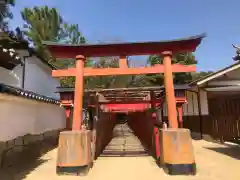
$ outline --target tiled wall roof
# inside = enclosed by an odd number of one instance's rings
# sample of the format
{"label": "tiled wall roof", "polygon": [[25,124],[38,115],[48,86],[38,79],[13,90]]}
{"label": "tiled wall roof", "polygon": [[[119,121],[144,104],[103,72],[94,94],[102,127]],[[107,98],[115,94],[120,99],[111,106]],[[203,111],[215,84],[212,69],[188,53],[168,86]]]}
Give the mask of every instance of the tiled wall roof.
{"label": "tiled wall roof", "polygon": [[14,87],[6,85],[2,83],[0,83],[0,93],[5,93],[10,95],[22,97],[28,99],[37,100],[35,101],[40,101],[53,104],[60,104],[60,101],[53,98],[48,97],[46,96],[40,95],[36,93],[30,91],[26,91],[26,90]]}

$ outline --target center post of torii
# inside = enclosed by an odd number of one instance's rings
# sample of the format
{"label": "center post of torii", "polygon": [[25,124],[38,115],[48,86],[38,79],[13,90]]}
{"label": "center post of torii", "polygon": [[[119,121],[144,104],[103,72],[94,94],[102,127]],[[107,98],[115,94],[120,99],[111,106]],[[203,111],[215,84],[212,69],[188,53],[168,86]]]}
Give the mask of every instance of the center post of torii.
{"label": "center post of torii", "polygon": [[[75,82],[74,105],[72,131],[65,131],[61,133],[59,139],[58,156],[57,169],[58,173],[65,172],[71,172],[77,174],[91,167],[95,156],[92,144],[92,135],[90,130],[82,129],[83,118],[82,114],[84,91],[84,76],[96,76],[119,75],[130,75],[149,74],[164,73],[165,96],[167,104],[169,128],[165,129],[161,129],[160,138],[161,163],[168,174],[196,174],[196,168],[193,150],[189,129],[178,128],[177,110],[173,80],[173,72],[191,72],[196,70],[196,66],[188,66],[177,64],[172,64],[172,57],[173,53],[184,52],[190,52],[194,51],[205,35],[200,35],[188,38],[170,41],[151,42],[143,43],[100,44],[88,45],[77,45],[57,44],[49,42],[44,43],[56,58],[76,58],[76,67],[63,70],[53,70],[52,77],[75,76],[76,80]],[[145,55],[147,54],[157,54],[163,56],[163,65],[157,65],[152,67],[138,68],[131,68],[127,67],[126,56],[135,55]],[[84,64],[87,57],[100,57],[103,56],[120,56],[119,68],[108,68],[104,69],[84,68]]]}

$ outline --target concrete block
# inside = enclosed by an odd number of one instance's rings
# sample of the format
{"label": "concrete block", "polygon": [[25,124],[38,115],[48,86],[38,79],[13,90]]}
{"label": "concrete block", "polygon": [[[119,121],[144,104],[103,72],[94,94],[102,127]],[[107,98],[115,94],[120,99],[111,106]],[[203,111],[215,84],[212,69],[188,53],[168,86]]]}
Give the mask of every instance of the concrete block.
{"label": "concrete block", "polygon": [[15,139],[14,142],[14,146],[22,146],[24,141],[24,137],[19,137]]}
{"label": "concrete block", "polygon": [[13,149],[12,149],[8,151],[3,158],[4,158],[3,168],[6,167],[12,166],[14,163],[18,158],[16,155],[16,153],[14,153]]}
{"label": "concrete block", "polygon": [[78,175],[82,174],[86,175],[88,172],[92,163],[93,157],[92,159],[91,148],[91,132],[87,130],[83,130],[81,131],[66,131],[61,133],[60,136],[58,149],[57,162],[57,173],[60,174],[71,174]]}
{"label": "concrete block", "polygon": [[3,155],[0,151],[0,172],[1,170],[2,166],[1,168],[3,157]]}
{"label": "concrete block", "polygon": [[44,133],[44,138],[48,138],[57,137],[59,136],[59,131],[53,130],[55,131],[49,131]]}
{"label": "concrete block", "polygon": [[196,132],[191,132],[191,135],[192,139],[196,140],[200,140],[201,138],[201,134]]}
{"label": "concrete block", "polygon": [[3,152],[7,147],[7,143],[5,142],[0,142],[0,155],[2,151]]}
{"label": "concrete block", "polygon": [[15,153],[22,152],[22,151],[24,147],[21,145],[13,147],[13,150],[11,150]]}
{"label": "concrete block", "polygon": [[39,141],[42,141],[43,139],[43,134],[39,134],[41,135],[28,135],[24,136],[24,143],[25,145]]}
{"label": "concrete block", "polygon": [[14,147],[14,139],[12,140],[7,141],[7,149],[10,149]]}
{"label": "concrete block", "polygon": [[192,142],[190,135],[190,130],[181,128],[177,129],[172,129],[168,128],[170,129],[161,129],[160,139],[161,149],[161,163],[163,166],[163,168],[167,174],[174,175],[195,175],[196,173],[196,167],[194,153]]}

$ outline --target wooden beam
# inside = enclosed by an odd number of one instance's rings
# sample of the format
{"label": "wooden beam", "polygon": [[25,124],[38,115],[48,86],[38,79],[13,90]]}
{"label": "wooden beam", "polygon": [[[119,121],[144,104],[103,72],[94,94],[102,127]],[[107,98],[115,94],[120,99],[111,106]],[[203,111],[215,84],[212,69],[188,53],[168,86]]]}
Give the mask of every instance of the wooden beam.
{"label": "wooden beam", "polygon": [[[103,102],[100,101],[99,104],[103,104],[101,105],[108,104],[146,104],[144,103],[149,104],[152,102],[149,100],[118,100],[120,101],[113,100],[115,101],[110,100],[109,101]],[[155,103],[160,103],[163,101],[157,100],[159,101],[155,101]]]}
{"label": "wooden beam", "polygon": [[67,69],[53,70],[52,71],[52,77],[71,77],[72,75],[72,77],[76,75],[76,68],[69,68]]}
{"label": "wooden beam", "polygon": [[209,82],[206,84],[209,86],[239,86],[240,84],[240,80],[219,80],[221,81],[216,80],[215,81]]}
{"label": "wooden beam", "polygon": [[72,105],[73,104],[73,100],[61,100],[61,104],[64,105]]}
{"label": "wooden beam", "polygon": [[126,100],[133,99],[139,99],[141,100],[146,97],[142,97],[136,96],[134,97],[106,97],[107,100],[113,100],[114,99],[121,100],[128,99]]}
{"label": "wooden beam", "polygon": [[[164,71],[164,66],[162,65],[157,65],[150,67],[130,68],[85,68],[84,69],[84,76],[99,76],[118,75],[131,75],[150,74],[163,73]],[[68,68],[70,69],[54,70],[52,72],[52,76],[55,77],[60,77],[75,76],[76,74],[76,69],[74,68]],[[196,70],[196,66],[194,65],[189,65],[173,64],[172,67],[172,72],[195,72]]]}
{"label": "wooden beam", "polygon": [[[109,100],[110,101],[105,101],[103,102],[99,101],[99,104],[144,104],[142,103],[150,104],[150,102],[151,104],[151,100],[129,100],[119,101],[121,100],[117,101],[113,101]],[[177,98],[179,97],[176,97],[176,103],[186,103],[186,98],[181,97]],[[153,103],[161,103],[165,100],[164,99],[160,100],[161,99],[157,99],[153,101],[152,102]]]}

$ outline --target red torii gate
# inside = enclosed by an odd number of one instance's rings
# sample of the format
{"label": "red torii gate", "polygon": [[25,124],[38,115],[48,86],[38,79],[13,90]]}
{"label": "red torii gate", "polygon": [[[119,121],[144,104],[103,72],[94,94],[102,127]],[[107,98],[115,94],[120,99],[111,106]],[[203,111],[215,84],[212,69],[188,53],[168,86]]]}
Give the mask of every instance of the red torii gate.
{"label": "red torii gate", "polygon": [[[83,80],[84,76],[94,76],[117,75],[131,75],[164,73],[164,79],[168,109],[168,118],[170,127],[175,129],[178,128],[177,114],[172,72],[191,72],[196,71],[196,67],[177,64],[171,64],[172,58],[172,53],[185,52],[194,52],[205,35],[201,35],[195,36],[183,39],[179,39],[170,41],[150,42],[126,43],[98,44],[71,45],[69,44],[59,44],[51,42],[44,42],[43,44],[47,46],[51,53],[57,58],[76,58],[76,67],[62,70],[53,70],[52,75],[53,77],[72,76],[76,76],[74,102],[73,122],[72,131],[80,131],[82,122],[82,107],[84,91],[84,81]],[[137,55],[148,55],[146,54],[163,55],[163,65],[157,65],[152,67],[138,68],[128,68],[127,63],[126,56]],[[105,68],[101,69],[91,68],[84,68],[84,63],[87,57],[100,57],[102,56],[119,56],[119,68]],[[71,161],[75,162],[77,161],[72,159],[68,161],[68,165]],[[83,162],[78,154],[79,161]],[[73,149],[77,147],[72,147]]]}

